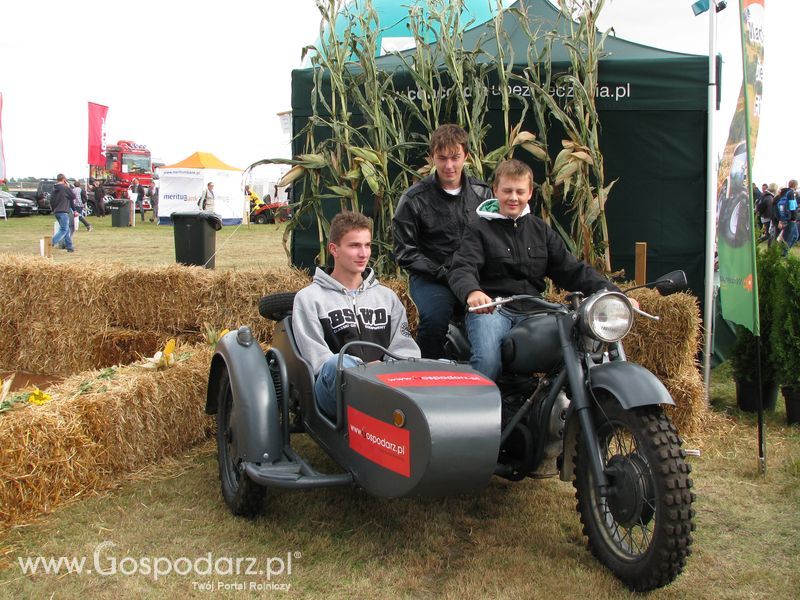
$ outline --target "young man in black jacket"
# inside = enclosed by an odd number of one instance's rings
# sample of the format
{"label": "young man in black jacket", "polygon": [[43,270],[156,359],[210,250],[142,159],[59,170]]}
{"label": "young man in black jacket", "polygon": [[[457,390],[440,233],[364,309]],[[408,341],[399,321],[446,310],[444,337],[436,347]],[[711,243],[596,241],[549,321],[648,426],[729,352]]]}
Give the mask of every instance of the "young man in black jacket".
{"label": "young man in black jacket", "polygon": [[[561,237],[542,220],[530,213],[529,201],[533,192],[533,173],[527,165],[516,159],[501,162],[496,169],[493,189],[496,199],[484,201],[477,210],[478,219],[468,225],[447,276],[451,288],[459,300],[473,307],[492,302],[494,296],[508,296],[518,294],[540,295],[545,289],[545,276],[550,277],[560,288],[589,295],[602,289],[618,289],[593,268],[575,258],[567,249]],[[485,308],[466,315],[467,332],[472,347],[471,366],[491,379],[496,379],[501,371],[501,341],[513,325],[527,316],[524,301],[497,308]]]}
{"label": "young man in black jacket", "polygon": [[430,152],[435,168],[435,173],[424,178],[404,192],[398,204],[393,220],[395,254],[398,264],[409,273],[410,294],[420,314],[417,341],[423,357],[436,359],[444,357],[444,347],[448,325],[458,301],[448,286],[446,276],[453,254],[459,246],[462,234],[468,221],[474,218],[476,208],[484,200],[491,197],[491,190],[487,184],[464,174],[463,168],[468,156],[468,135],[459,125],[447,124],[436,129],[431,137]]}

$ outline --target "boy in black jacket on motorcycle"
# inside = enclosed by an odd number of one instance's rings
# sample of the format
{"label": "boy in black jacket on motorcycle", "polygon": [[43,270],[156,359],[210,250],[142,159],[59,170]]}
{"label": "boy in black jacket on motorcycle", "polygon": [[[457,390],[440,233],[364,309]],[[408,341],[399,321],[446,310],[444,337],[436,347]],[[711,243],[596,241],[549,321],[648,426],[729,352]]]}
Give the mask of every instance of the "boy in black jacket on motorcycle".
{"label": "boy in black jacket on motorcycle", "polygon": [[[561,237],[542,220],[530,213],[529,201],[533,192],[533,173],[527,165],[517,160],[508,160],[500,163],[496,169],[493,189],[496,199],[486,200],[477,209],[478,218],[468,225],[447,276],[450,287],[457,298],[473,308],[493,301],[491,296],[507,296],[519,294],[540,295],[546,288],[544,277],[550,277],[560,288],[589,295],[601,289],[619,290],[593,268],[575,258],[567,249]],[[467,314],[466,327],[472,350],[470,366],[494,380],[501,373],[501,342],[512,326],[528,315],[523,301],[498,308],[483,308]]]}

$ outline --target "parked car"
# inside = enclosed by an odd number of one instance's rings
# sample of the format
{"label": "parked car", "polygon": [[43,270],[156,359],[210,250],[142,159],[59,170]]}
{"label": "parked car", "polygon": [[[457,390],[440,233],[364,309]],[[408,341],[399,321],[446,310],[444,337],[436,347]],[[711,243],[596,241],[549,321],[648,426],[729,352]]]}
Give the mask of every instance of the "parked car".
{"label": "parked car", "polygon": [[36,191],[21,191],[17,193],[17,197],[28,199],[35,202],[38,209],[39,214],[49,214],[51,210],[49,199],[53,191],[56,179],[43,179],[39,181]]}
{"label": "parked car", "polygon": [[4,204],[6,213],[8,217],[17,216],[29,216],[34,214],[38,214],[38,208],[34,201],[24,198],[17,197],[7,192],[0,190],[0,200]]}

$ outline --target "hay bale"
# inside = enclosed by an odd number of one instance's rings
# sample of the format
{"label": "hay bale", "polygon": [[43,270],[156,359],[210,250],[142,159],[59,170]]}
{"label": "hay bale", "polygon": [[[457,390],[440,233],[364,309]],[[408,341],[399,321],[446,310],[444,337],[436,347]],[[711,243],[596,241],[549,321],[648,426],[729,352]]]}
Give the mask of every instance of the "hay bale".
{"label": "hay bale", "polygon": [[666,411],[682,436],[695,435],[702,432],[710,416],[710,410],[705,398],[705,387],[701,375],[693,365],[680,370],[671,377],[663,378],[662,381],[676,403],[675,407],[667,407]]}
{"label": "hay bale", "polygon": [[382,284],[394,291],[403,303],[407,314],[409,327],[412,337],[416,338],[418,323],[418,311],[408,291],[408,281],[403,278],[391,279],[380,280]]}
{"label": "hay bale", "polygon": [[188,330],[199,331],[198,312],[208,300],[210,285],[217,274],[200,267],[188,267],[177,265],[172,265],[165,267],[135,267],[127,266],[112,273],[102,273],[102,301],[110,313],[110,324],[120,328],[163,331],[175,334]]}
{"label": "hay bale", "polygon": [[288,267],[287,269],[257,269],[235,270],[216,273],[208,291],[208,295],[197,315],[200,324],[206,322],[218,329],[233,329],[242,325],[249,325],[257,339],[267,342],[271,341],[274,323],[260,316],[258,309],[258,301],[265,295],[276,293],[298,291],[310,283],[311,279],[305,271]]}
{"label": "hay bale", "polygon": [[106,378],[107,373],[94,371],[78,374],[49,389],[53,401],[42,406],[24,405],[1,415],[0,446],[4,450],[0,458],[0,521],[9,524],[44,513],[72,498],[111,485],[114,478],[153,462],[156,458],[177,454],[207,437],[213,429],[213,420],[204,414],[205,395],[211,351],[208,346],[180,346],[176,353],[191,353],[187,359],[164,371],[154,372],[132,366],[116,368],[114,377]]}
{"label": "hay bale", "polygon": [[665,297],[652,290],[640,289],[630,294],[639,301],[641,310],[660,317],[658,322],[640,316],[636,319],[632,330],[624,340],[624,346],[629,359],[647,368],[661,379],[666,380],[697,366],[697,358],[700,347],[700,313],[697,299],[689,294],[681,293]]}

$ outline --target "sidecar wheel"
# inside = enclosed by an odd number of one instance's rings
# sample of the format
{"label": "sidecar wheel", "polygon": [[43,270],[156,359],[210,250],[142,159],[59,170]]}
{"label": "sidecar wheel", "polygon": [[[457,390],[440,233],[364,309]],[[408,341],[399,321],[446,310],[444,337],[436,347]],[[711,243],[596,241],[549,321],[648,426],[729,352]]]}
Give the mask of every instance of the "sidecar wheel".
{"label": "sidecar wheel", "polygon": [[255,517],[262,512],[264,503],[265,489],[248,478],[239,468],[240,461],[236,458],[234,453],[236,432],[231,428],[231,413],[233,405],[233,399],[228,372],[226,368],[221,375],[219,390],[217,417],[217,443],[219,472],[222,494],[226,504],[235,516]]}
{"label": "sidecar wheel", "polygon": [[634,591],[648,591],[668,584],[682,572],[692,543],[694,495],[691,490],[690,466],[684,461],[685,455],[675,428],[660,407],[651,406],[625,411],[614,397],[600,396],[594,415],[603,463],[610,479],[611,493],[604,497],[597,490],[588,461],[588,450],[580,436],[575,461],[577,509],[593,555]]}

